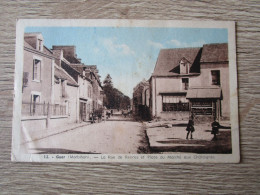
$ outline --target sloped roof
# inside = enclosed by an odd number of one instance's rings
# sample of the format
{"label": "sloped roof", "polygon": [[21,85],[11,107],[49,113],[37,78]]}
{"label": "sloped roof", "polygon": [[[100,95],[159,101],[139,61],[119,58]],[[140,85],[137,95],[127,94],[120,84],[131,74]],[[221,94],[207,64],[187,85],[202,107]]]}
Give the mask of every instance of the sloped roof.
{"label": "sloped roof", "polygon": [[216,86],[210,86],[208,87],[197,87],[189,88],[187,92],[186,98],[189,99],[205,98],[222,99],[222,91],[220,87]]}
{"label": "sloped roof", "polygon": [[[193,66],[198,65],[200,64],[194,63],[196,59],[196,58],[199,54],[201,48],[179,48],[175,49],[162,49],[159,54],[155,67],[153,74],[153,76],[166,76],[177,75],[179,74],[172,70],[178,68],[179,64],[180,61],[184,58],[189,61],[192,65]],[[191,69],[192,71],[192,66]]]}
{"label": "sloped roof", "polygon": [[24,47],[29,48],[27,49],[33,50],[37,52],[38,52],[49,55],[49,56],[54,57],[54,56],[51,50],[50,50],[45,46],[43,46],[43,51],[36,50],[36,49],[31,46],[28,42],[24,40]]}
{"label": "sloped roof", "polygon": [[70,64],[71,67],[76,70],[82,75],[83,73],[84,68],[86,68],[86,66],[82,64]]}
{"label": "sloped roof", "polygon": [[228,44],[226,43],[221,43],[219,44],[207,44],[203,45],[202,53],[200,62],[205,63],[220,62],[224,62],[228,61]]}
{"label": "sloped roof", "polygon": [[61,68],[59,68],[55,66],[54,74],[56,78],[58,78],[63,80],[67,80],[67,83],[74,86],[78,86],[77,82],[72,78]]}
{"label": "sloped roof", "polygon": [[33,49],[34,51],[34,49],[28,42],[24,41],[24,47],[26,47],[30,49]]}
{"label": "sloped roof", "polygon": [[74,56],[65,56],[63,57],[71,63],[81,63],[81,61],[77,58]]}

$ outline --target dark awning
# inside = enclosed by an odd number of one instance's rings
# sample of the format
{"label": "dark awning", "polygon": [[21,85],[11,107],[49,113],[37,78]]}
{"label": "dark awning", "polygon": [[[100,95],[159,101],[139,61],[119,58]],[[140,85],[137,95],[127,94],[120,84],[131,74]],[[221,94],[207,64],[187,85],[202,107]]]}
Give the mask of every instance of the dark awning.
{"label": "dark awning", "polygon": [[200,99],[204,98],[215,99],[222,99],[222,91],[220,87],[210,87],[206,88],[200,87],[202,88],[197,87],[199,88],[189,88],[186,97],[188,99]]}

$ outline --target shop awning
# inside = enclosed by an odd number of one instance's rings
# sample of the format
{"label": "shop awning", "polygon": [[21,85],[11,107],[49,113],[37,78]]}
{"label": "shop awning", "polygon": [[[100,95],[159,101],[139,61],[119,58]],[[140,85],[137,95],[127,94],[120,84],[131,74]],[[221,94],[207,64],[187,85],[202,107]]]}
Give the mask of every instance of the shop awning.
{"label": "shop awning", "polygon": [[211,99],[222,99],[222,92],[220,87],[215,87],[201,88],[197,87],[199,88],[189,88],[186,96],[187,99],[202,99],[206,98]]}
{"label": "shop awning", "polygon": [[158,94],[165,96],[184,96],[188,93],[186,92],[161,92]]}

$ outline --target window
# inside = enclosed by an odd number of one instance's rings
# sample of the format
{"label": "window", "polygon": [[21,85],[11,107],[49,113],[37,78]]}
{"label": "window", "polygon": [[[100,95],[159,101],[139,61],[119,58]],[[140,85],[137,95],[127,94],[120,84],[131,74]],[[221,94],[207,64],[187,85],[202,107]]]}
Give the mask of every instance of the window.
{"label": "window", "polygon": [[184,90],[188,90],[189,84],[189,78],[182,78],[182,89]]}
{"label": "window", "polygon": [[28,82],[29,72],[23,72],[23,83],[22,90],[26,87],[28,87]]}
{"label": "window", "polygon": [[41,77],[41,61],[37,59],[34,59],[33,62],[33,80],[35,80],[40,81]]}
{"label": "window", "polygon": [[212,81],[212,85],[220,85],[220,71],[218,70],[213,70],[211,71]]}
{"label": "window", "polygon": [[33,115],[37,113],[38,113],[39,106],[38,105],[40,101],[40,95],[34,95],[33,93],[32,98],[32,113]]}
{"label": "window", "polygon": [[66,89],[65,91],[66,84],[65,80],[61,80],[61,95],[62,97],[66,97]]}
{"label": "window", "polygon": [[41,51],[42,51],[42,40],[38,39],[38,50]]}
{"label": "window", "polygon": [[163,98],[163,111],[189,111],[189,103],[185,96],[165,96],[161,97]]}
{"label": "window", "polygon": [[188,61],[184,58],[180,61],[180,74],[189,74],[189,69],[190,65]]}

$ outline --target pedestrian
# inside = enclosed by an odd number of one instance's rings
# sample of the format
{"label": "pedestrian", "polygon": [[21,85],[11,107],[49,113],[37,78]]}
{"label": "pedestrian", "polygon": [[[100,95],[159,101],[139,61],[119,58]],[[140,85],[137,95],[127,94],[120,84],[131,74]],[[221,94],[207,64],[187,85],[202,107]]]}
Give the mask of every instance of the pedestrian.
{"label": "pedestrian", "polygon": [[128,112],[124,110],[123,113],[123,114],[126,119],[127,113]]}
{"label": "pedestrian", "polygon": [[187,125],[187,129],[186,127],[187,134],[186,138],[187,140],[190,133],[190,139],[193,139],[192,134],[195,130],[194,125],[194,121],[191,119],[190,119]]}
{"label": "pedestrian", "polygon": [[110,118],[110,111],[108,109],[107,114],[107,119]]}
{"label": "pedestrian", "polygon": [[212,122],[211,127],[212,125],[212,129],[211,134],[214,134],[214,136],[212,140],[217,140],[217,134],[219,133],[219,129],[220,125],[218,121],[214,120],[214,122]]}
{"label": "pedestrian", "polygon": [[102,113],[99,111],[97,115],[98,117],[98,123],[101,122],[102,117]]}
{"label": "pedestrian", "polygon": [[95,118],[94,120],[95,115],[94,117],[94,112],[92,112],[91,115],[91,123],[95,123]]}

